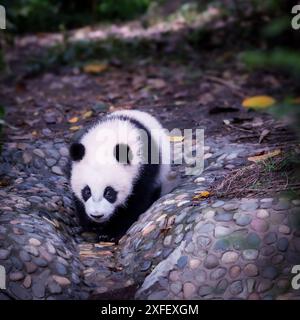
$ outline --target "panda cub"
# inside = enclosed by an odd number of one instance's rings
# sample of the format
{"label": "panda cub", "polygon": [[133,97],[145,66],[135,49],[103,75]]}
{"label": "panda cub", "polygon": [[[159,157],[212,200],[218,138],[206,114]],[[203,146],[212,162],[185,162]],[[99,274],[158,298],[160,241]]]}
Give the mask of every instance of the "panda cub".
{"label": "panda cub", "polygon": [[174,182],[170,178],[170,155],[169,140],[160,123],[152,116],[145,112],[134,110],[125,110],[111,113],[99,121],[85,132],[78,141],[71,144],[70,149],[70,183],[74,196],[76,208],[81,225],[88,230],[95,230],[103,239],[118,240],[137,219],[140,214],[144,212],[161,196],[171,191],[174,187]]}

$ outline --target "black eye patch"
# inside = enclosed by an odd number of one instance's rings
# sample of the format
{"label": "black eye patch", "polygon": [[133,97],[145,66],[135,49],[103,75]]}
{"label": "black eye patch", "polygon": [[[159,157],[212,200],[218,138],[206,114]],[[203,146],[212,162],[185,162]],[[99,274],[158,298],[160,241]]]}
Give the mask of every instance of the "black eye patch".
{"label": "black eye patch", "polygon": [[114,203],[116,201],[117,197],[117,191],[115,191],[112,187],[108,186],[110,187],[106,187],[103,194],[104,198],[111,203]]}
{"label": "black eye patch", "polygon": [[70,156],[73,161],[78,161],[82,160],[85,154],[85,148],[83,144],[79,143],[73,143],[70,147],[69,154],[70,152]]}
{"label": "black eye patch", "polygon": [[82,190],[81,192],[82,196],[82,198],[83,198],[85,202],[91,197],[91,188],[90,190],[89,186],[85,186]]}
{"label": "black eye patch", "polygon": [[123,164],[127,164],[127,165],[131,163],[133,157],[132,152],[130,148],[127,144],[117,144],[114,149],[114,155],[116,159],[118,162]]}

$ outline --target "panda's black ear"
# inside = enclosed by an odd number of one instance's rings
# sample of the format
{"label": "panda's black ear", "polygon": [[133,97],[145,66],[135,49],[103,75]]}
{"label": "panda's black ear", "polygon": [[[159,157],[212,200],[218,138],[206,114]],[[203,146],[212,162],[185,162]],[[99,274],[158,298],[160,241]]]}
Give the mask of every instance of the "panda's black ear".
{"label": "panda's black ear", "polygon": [[114,149],[114,155],[116,159],[118,162],[123,164],[130,165],[133,157],[132,152],[130,148],[127,144],[117,144]]}
{"label": "panda's black ear", "polygon": [[70,147],[69,154],[70,152],[70,156],[73,161],[78,161],[82,160],[85,154],[85,148],[83,144],[79,143],[73,143]]}

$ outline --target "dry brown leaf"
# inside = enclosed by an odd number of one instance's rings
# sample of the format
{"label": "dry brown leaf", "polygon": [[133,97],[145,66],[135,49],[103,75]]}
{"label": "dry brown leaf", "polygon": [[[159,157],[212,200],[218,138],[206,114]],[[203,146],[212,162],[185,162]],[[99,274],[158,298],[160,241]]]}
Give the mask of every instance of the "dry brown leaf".
{"label": "dry brown leaf", "polygon": [[102,73],[108,69],[108,65],[104,63],[93,63],[85,65],[83,69],[85,73],[96,74]]}
{"label": "dry brown leaf", "polygon": [[83,127],[81,126],[73,126],[68,129],[71,131],[77,131],[81,129]]}
{"label": "dry brown leaf", "polygon": [[82,119],[86,119],[92,116],[93,112],[93,111],[90,110],[90,111],[85,112],[82,117],[84,118]]}
{"label": "dry brown leaf", "polygon": [[242,102],[243,107],[247,108],[251,108],[258,109],[270,107],[276,103],[276,100],[273,98],[269,96],[265,95],[260,95],[262,96],[255,96],[247,98]]}
{"label": "dry brown leaf", "polygon": [[281,150],[279,149],[275,149],[277,150],[274,150],[270,152],[266,153],[262,155],[253,156],[248,158],[249,161],[256,162],[264,161],[270,158],[277,156],[281,154]]}
{"label": "dry brown leaf", "polygon": [[200,200],[208,198],[211,194],[209,191],[202,191],[200,192],[193,197],[193,200]]}
{"label": "dry brown leaf", "polygon": [[77,117],[73,117],[69,119],[68,122],[73,124],[74,123],[78,122],[79,118]]}
{"label": "dry brown leaf", "polygon": [[264,129],[261,134],[259,138],[259,145],[263,140],[270,132],[268,129]]}

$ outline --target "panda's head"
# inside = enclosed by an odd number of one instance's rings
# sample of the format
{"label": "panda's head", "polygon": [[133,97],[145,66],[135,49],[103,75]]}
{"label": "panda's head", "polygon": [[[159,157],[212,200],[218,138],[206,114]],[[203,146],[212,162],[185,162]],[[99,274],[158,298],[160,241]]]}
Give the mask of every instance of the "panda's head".
{"label": "panda's head", "polygon": [[110,161],[104,162],[98,160],[103,158],[104,150],[102,146],[95,148],[95,144],[91,143],[87,140],[76,143],[73,143],[70,148],[70,155],[72,162],[70,182],[71,182],[71,187],[76,197],[81,201],[84,206],[86,214],[91,221],[98,223],[105,223],[111,218],[119,207],[126,206],[126,202],[132,191],[132,187],[134,180],[138,173],[139,167],[131,163],[132,159],[132,150],[127,144],[117,143],[106,143],[106,148],[105,152],[109,154]]}

